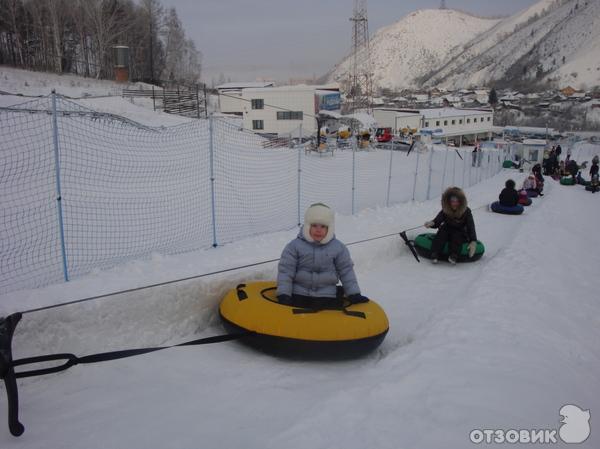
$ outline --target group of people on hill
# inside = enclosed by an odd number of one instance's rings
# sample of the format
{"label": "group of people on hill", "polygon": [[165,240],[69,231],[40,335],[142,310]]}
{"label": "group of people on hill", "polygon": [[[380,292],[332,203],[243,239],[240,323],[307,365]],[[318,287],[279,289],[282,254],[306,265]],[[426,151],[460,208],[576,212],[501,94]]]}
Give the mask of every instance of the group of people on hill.
{"label": "group of people on hill", "polygon": [[[560,157],[562,153],[561,145],[557,145],[552,147],[548,154],[544,155],[543,166],[543,174],[547,176],[552,176],[559,172],[560,166]],[[567,157],[570,159],[570,152]]]}
{"label": "group of people on hill", "polygon": [[581,168],[575,160],[571,158],[571,150],[568,148],[565,159],[561,160],[562,149],[560,145],[552,147],[548,154],[544,154],[543,167],[543,171],[544,175],[550,176],[555,179],[559,179],[566,176],[571,176],[576,179],[580,169]]}
{"label": "group of people on hill", "polygon": [[[279,303],[299,307],[326,308],[333,306],[341,307],[346,299],[353,304],[370,301],[361,292],[348,248],[335,237],[334,213],[326,204],[318,203],[310,206],[306,211],[303,224],[297,237],[285,246],[279,263],[277,282],[277,296]],[[472,212],[468,205],[466,196],[463,190],[457,187],[450,187],[442,195],[440,212],[434,218],[423,225],[427,228],[438,230],[431,247],[431,260],[435,265],[447,248],[448,260],[452,265],[457,263],[462,247],[466,244],[468,258],[473,258],[477,248],[477,235]],[[519,193],[514,180],[509,179],[499,196],[500,204],[510,207],[519,204],[520,195],[535,193],[542,196],[545,180],[542,172],[551,176],[555,173],[554,161],[558,159],[562,151],[559,145],[550,152],[551,167],[545,160],[543,168],[539,163],[533,166],[531,174],[524,180]],[[598,187],[599,157],[595,156],[592,161],[590,174]],[[567,166],[573,167],[572,161],[568,153]],[[342,286],[337,285],[341,281]]]}
{"label": "group of people on hill", "polygon": [[579,163],[571,157],[571,151],[569,149],[564,160],[559,159],[562,153],[561,145],[557,145],[550,150],[544,157],[543,164],[543,174],[551,177],[557,180],[566,177],[572,177],[575,184],[590,185],[591,189],[594,193],[600,189],[598,178],[599,157],[597,155],[592,159],[592,163],[589,171],[590,177],[590,182],[586,181],[583,176],[582,171],[586,169],[587,162]]}

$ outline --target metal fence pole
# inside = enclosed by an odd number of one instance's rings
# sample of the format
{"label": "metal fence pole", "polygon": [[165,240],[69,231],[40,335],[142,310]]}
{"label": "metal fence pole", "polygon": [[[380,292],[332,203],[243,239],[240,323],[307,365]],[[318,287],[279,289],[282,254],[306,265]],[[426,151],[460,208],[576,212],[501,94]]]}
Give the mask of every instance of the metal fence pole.
{"label": "metal fence pole", "polygon": [[209,117],[208,116],[208,99],[207,94],[206,85],[204,82],[203,86],[204,104],[205,114],[205,118]]}
{"label": "metal fence pole", "polygon": [[356,154],[358,143],[357,141],[353,146],[352,157],[352,215],[356,214],[355,213],[355,205],[356,199],[355,201],[356,181]]}
{"label": "metal fence pole", "polygon": [[209,142],[210,164],[211,199],[212,230],[213,240],[212,247],[218,247],[217,239],[216,218],[215,184],[214,157],[214,119],[211,113],[209,117]]}
{"label": "metal fence pole", "polygon": [[432,166],[434,150],[432,147],[430,150],[429,167],[428,180],[427,193],[427,197],[426,195],[427,201],[431,199],[430,193],[431,195],[431,190],[432,170]]}
{"label": "metal fence pole", "polygon": [[456,175],[456,161],[458,154],[456,149],[456,147],[454,152],[453,150],[453,158],[452,177],[452,185],[455,186],[456,184],[456,179],[455,181]]}
{"label": "metal fence pole", "polygon": [[466,177],[467,165],[468,153],[467,153],[463,151],[463,158],[462,177],[462,187],[464,190],[467,186],[466,185],[465,179]]}
{"label": "metal fence pole", "polygon": [[393,142],[392,145],[390,152],[389,168],[388,175],[387,191],[386,200],[386,207],[389,207],[390,201],[390,194],[391,186],[392,172],[393,156],[394,152],[393,147]]}
{"label": "metal fence pole", "polygon": [[420,157],[420,153],[421,152],[417,151],[417,155],[415,171],[414,179],[413,184],[412,201],[415,201],[416,190],[418,174]]}
{"label": "metal fence pole", "polygon": [[304,148],[304,144],[302,138],[302,123],[299,129],[300,140],[300,144],[298,147],[298,154],[297,177],[297,223],[300,227],[302,223],[301,216],[301,185],[302,163],[302,152]]}
{"label": "metal fence pole", "polygon": [[447,164],[448,154],[448,148],[446,144],[446,149],[445,153],[444,164],[443,172],[442,176],[441,194],[444,192],[446,179]]}
{"label": "metal fence pole", "polygon": [[196,82],[195,86],[196,90],[195,95],[196,93],[196,104],[197,118],[200,119],[200,110],[199,91],[199,86]]}
{"label": "metal fence pole", "polygon": [[64,280],[68,283],[69,277],[65,239],[63,215],[60,167],[59,144],[58,132],[57,109],[56,94],[55,90],[52,90],[51,98],[52,100],[52,115],[53,141],[55,165],[56,197],[57,210],[60,239],[62,261]]}
{"label": "metal fence pole", "polygon": [[[469,188],[472,184],[472,174],[473,162],[472,160],[470,165],[469,163],[469,173],[468,186]],[[472,158],[472,152],[471,154],[471,160]]]}

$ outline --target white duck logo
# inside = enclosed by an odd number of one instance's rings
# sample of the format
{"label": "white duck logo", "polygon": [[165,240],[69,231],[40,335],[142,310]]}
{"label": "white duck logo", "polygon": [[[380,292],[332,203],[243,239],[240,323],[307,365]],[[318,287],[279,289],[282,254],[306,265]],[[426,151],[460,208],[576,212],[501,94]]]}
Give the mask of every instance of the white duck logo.
{"label": "white duck logo", "polygon": [[569,404],[562,407],[559,412],[562,417],[561,422],[562,424],[559,430],[559,435],[563,442],[568,443],[583,443],[589,436],[591,431],[589,422],[590,418],[590,410],[583,410],[577,406]]}

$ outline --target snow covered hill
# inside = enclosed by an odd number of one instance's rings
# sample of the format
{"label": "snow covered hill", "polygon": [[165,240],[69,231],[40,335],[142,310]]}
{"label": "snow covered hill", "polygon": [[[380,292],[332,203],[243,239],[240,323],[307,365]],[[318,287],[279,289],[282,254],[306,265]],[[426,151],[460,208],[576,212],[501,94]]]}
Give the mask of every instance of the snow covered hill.
{"label": "snow covered hill", "polygon": [[152,88],[148,84],[139,82],[133,83],[120,83],[110,80],[102,80],[74,75],[30,71],[7,66],[0,66],[0,94],[8,94],[30,96],[41,96],[48,95],[52,89],[65,96],[74,97],[105,96],[120,95],[123,88]]}
{"label": "snow covered hill", "polygon": [[426,77],[426,86],[441,85],[452,88],[489,84],[495,80],[509,82],[540,79],[557,80],[561,86],[571,84],[577,87],[587,87],[600,84],[600,1],[564,0],[542,0],[522,12],[501,21],[494,27],[461,47],[454,48],[443,65]]}
{"label": "snow covered hill", "polygon": [[[377,31],[371,39],[371,57],[375,84],[381,87],[394,88],[415,87],[418,79],[443,64],[449,54],[454,48],[465,44],[497,24],[498,20],[480,18],[464,13],[452,10],[431,10],[416,11],[397,22]],[[347,58],[334,68],[329,76],[330,80],[341,81],[347,79],[350,68],[350,58]]]}
{"label": "snow covered hill", "polygon": [[[449,10],[421,10],[414,12],[396,23],[378,30],[371,40],[372,69],[375,86],[386,88],[412,88],[441,86],[453,89],[491,84],[498,80],[510,85],[517,81],[545,80],[556,81],[561,87],[570,84],[581,89],[600,84],[600,2],[596,0],[541,0],[530,7],[502,20],[478,18],[461,12]],[[335,67],[329,76],[330,80],[342,81],[348,78],[351,59],[347,58]]]}

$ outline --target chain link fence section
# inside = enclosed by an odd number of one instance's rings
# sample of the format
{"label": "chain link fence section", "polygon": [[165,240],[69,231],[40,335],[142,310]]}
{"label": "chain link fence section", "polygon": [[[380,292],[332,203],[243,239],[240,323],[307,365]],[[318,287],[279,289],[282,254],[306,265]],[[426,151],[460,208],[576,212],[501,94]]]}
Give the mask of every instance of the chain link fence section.
{"label": "chain link fence section", "polygon": [[0,200],[1,225],[0,230],[0,292],[44,285],[61,281],[63,277],[57,213],[55,175],[55,161],[52,145],[52,116],[48,113],[36,113],[31,111],[49,111],[49,103],[47,99],[25,102],[20,108],[8,113],[0,111]]}
{"label": "chain link fence section", "polygon": [[172,127],[148,127],[119,116],[96,112],[55,94],[43,98],[0,110],[0,185],[2,189],[0,216],[3,225],[0,236],[0,291],[6,292],[56,283],[135,260],[150,257],[153,253],[176,254],[220,245],[253,235],[291,229],[302,223],[304,210],[312,203],[325,202],[340,214],[349,215],[365,209],[434,198],[450,185],[468,187],[498,173],[505,156],[500,150],[486,149],[473,161],[471,151],[436,145],[416,145],[409,154],[405,148],[359,149],[354,138],[347,147],[326,152],[310,151],[311,146],[300,129],[291,135],[287,146],[269,147],[267,139],[242,128],[233,120],[211,117]]}

